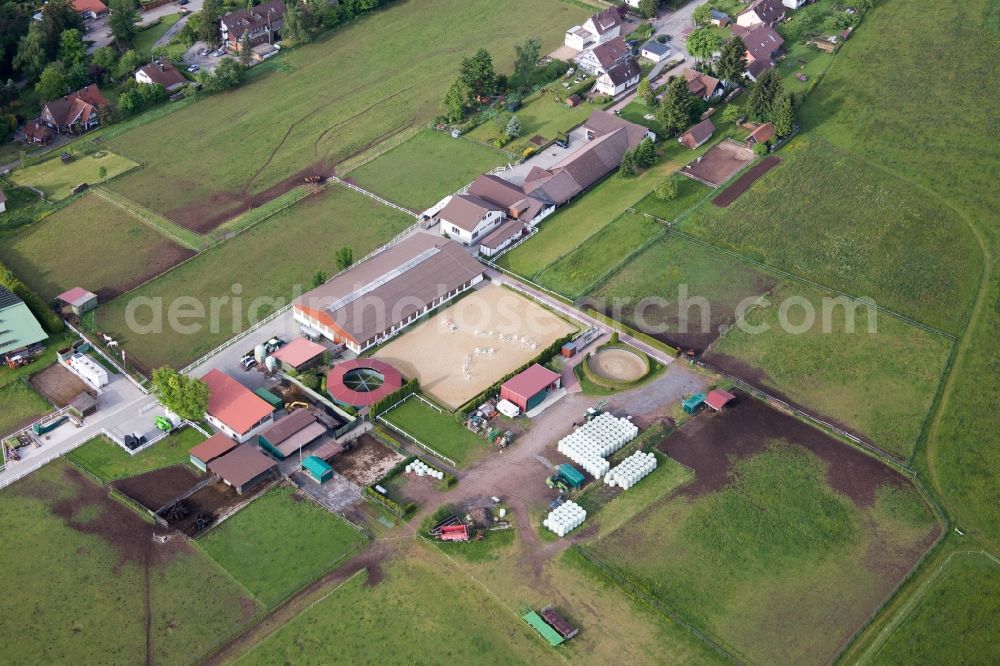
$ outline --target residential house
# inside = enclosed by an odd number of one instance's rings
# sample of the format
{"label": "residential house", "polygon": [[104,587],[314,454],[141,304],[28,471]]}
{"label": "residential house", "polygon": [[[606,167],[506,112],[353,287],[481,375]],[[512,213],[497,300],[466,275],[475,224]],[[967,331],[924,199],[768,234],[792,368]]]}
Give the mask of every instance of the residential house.
{"label": "residential house", "polygon": [[670,47],[654,40],[644,43],[640,50],[640,56],[655,63],[663,61],[671,55],[672,51]]}
{"label": "residential house", "polygon": [[583,25],[574,26],[566,32],[564,41],[565,45],[581,51],[595,44],[601,44],[620,36],[622,23],[619,7],[611,7],[591,16]]}
{"label": "residential house", "polygon": [[782,3],[786,8],[795,10],[799,9],[808,3],[811,0],[782,0]]}
{"label": "residential house", "polygon": [[718,10],[712,9],[710,12],[710,24],[721,27],[726,27],[732,22],[732,18],[727,14]]}
{"label": "residential house", "polygon": [[440,223],[440,233],[459,241],[466,245],[471,245],[501,224],[506,216],[500,207],[474,195],[468,194],[459,194],[451,197],[447,204],[435,216]]}
{"label": "residential house", "polygon": [[714,132],[715,127],[709,118],[689,128],[678,138],[678,142],[688,148],[693,150],[701,146],[709,140]]}
{"label": "residential house", "polygon": [[97,86],[92,84],[75,92],[45,104],[39,117],[40,122],[57,133],[82,133],[100,125],[99,111],[108,105]]}
{"label": "residential house", "polygon": [[210,424],[241,444],[249,440],[273,420],[273,407],[234,379],[220,370],[214,369],[201,378],[209,388],[208,406],[205,417]]}
{"label": "residential house", "polygon": [[782,20],[785,15],[785,7],[782,3],[782,0],[756,0],[750,7],[739,14],[736,20],[737,25],[744,27],[749,27],[761,24],[770,26]]}
{"label": "residential house", "polygon": [[0,357],[20,350],[43,341],[48,337],[36,319],[22,299],[4,287],[0,286]]}
{"label": "residential house", "polygon": [[622,37],[618,37],[607,42],[600,44],[577,55],[574,60],[580,68],[589,73],[595,75],[603,74],[608,69],[631,56],[631,50]]}
{"label": "residential house", "polygon": [[765,144],[775,136],[775,131],[773,123],[769,122],[760,125],[753,130],[746,138],[746,144],[751,145],[761,143]]}
{"label": "residential house", "polygon": [[475,196],[503,209],[507,218],[529,224],[535,224],[535,218],[547,212],[544,203],[530,196],[520,187],[495,175],[485,174],[478,177],[468,188],[467,193]]}
{"label": "residential house", "polygon": [[174,66],[170,61],[155,61],[136,71],[134,77],[137,82],[143,84],[157,84],[163,86],[168,93],[174,92],[188,83],[188,81]]}
{"label": "residential house", "polygon": [[637,60],[633,57],[629,56],[621,62],[612,66],[599,76],[593,88],[597,93],[605,95],[616,96],[638,85],[641,77],[641,70]]}
{"label": "residential house", "polygon": [[25,142],[30,145],[46,145],[52,141],[53,135],[50,129],[37,120],[27,122],[24,128]]}
{"label": "residential house", "polygon": [[782,36],[769,26],[760,24],[750,28],[745,28],[735,25],[731,27],[733,33],[740,36],[746,45],[747,75],[751,80],[756,81],[760,75],[774,67],[774,58],[780,51],[784,41]]}
{"label": "residential house", "polygon": [[108,13],[108,7],[100,0],[71,0],[70,5],[83,19],[87,20],[94,19]]}
{"label": "residential house", "polygon": [[687,83],[687,87],[691,94],[701,99],[708,101],[716,99],[720,97],[724,94],[724,89],[719,80],[707,74],[691,69],[687,69],[684,73]]}
{"label": "residential house", "polygon": [[246,34],[251,48],[263,43],[270,44],[278,40],[286,8],[283,0],[269,0],[249,9],[241,9],[225,15],[220,21],[220,28],[222,40],[226,47],[233,52],[239,52],[244,34]]}

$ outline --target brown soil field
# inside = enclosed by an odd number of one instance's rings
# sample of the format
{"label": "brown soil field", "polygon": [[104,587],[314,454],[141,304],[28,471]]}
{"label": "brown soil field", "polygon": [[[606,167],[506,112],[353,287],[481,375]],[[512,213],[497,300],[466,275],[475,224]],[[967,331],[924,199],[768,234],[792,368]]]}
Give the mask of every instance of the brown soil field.
{"label": "brown soil field", "polygon": [[[264,483],[252,492],[245,495],[239,495],[232,487],[221,482],[210,484],[199,490],[183,501],[190,511],[185,518],[169,524],[171,527],[186,534],[190,537],[195,538],[204,531],[196,529],[195,524],[197,517],[201,514],[211,515],[216,519],[231,507],[250,499],[257,492],[267,487]],[[217,521],[213,520],[208,528]]]}
{"label": "brown soil field", "polygon": [[727,207],[742,195],[745,191],[751,187],[753,183],[781,162],[780,158],[773,156],[768,156],[750,168],[738,178],[720,194],[713,199],[713,204],[719,207]]}
{"label": "brown soil field", "polygon": [[56,363],[48,368],[30,377],[30,384],[44,397],[58,407],[63,407],[76,397],[82,393],[93,393],[87,384],[77,376],[60,364]]}
{"label": "brown soil field", "polygon": [[682,173],[713,187],[717,187],[724,183],[743,167],[754,159],[753,151],[740,144],[729,140],[724,140],[711,148],[705,154],[691,162],[682,169]]}
{"label": "brown soil field", "polygon": [[334,456],[329,462],[335,471],[353,482],[363,486],[370,485],[381,478],[399,462],[405,458],[391,450],[369,435],[364,435],[352,443],[351,450]]}
{"label": "brown soil field", "polygon": [[203,477],[190,467],[184,464],[171,466],[112,482],[110,485],[138,503],[154,512],[165,506],[167,503],[193,486]]}

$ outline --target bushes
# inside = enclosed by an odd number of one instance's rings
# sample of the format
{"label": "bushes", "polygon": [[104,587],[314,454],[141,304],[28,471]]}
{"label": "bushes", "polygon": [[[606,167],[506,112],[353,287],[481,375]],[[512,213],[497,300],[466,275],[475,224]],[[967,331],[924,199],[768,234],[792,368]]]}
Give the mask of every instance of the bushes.
{"label": "bushes", "polygon": [[365,486],[363,494],[366,499],[380,506],[387,511],[400,518],[405,518],[414,512],[416,508],[415,503],[409,502],[404,505],[397,502],[379,493],[372,486]]}
{"label": "bushes", "polygon": [[20,281],[8,267],[0,262],[0,286],[4,287],[19,297],[27,306],[46,331],[50,333],[55,333],[63,329],[63,322],[45,303],[39,296]]}

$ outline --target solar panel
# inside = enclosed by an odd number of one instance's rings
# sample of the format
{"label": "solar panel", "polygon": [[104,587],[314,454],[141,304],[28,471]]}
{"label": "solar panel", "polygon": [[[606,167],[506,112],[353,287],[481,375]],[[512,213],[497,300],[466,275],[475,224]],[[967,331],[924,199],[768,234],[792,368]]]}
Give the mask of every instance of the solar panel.
{"label": "solar panel", "polygon": [[334,312],[368,294],[396,278],[404,274],[440,252],[440,247],[434,246],[423,251],[404,263],[349,294],[339,299],[327,307],[329,311]]}

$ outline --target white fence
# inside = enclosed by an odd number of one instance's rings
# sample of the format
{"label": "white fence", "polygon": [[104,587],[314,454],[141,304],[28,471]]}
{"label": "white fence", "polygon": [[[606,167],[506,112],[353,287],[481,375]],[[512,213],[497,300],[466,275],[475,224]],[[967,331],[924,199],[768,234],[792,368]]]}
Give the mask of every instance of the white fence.
{"label": "white fence", "polygon": [[369,197],[385,205],[417,218],[419,218],[419,214],[412,211],[371,192],[343,180],[336,176],[330,176],[329,178],[334,181],[357,192]]}

